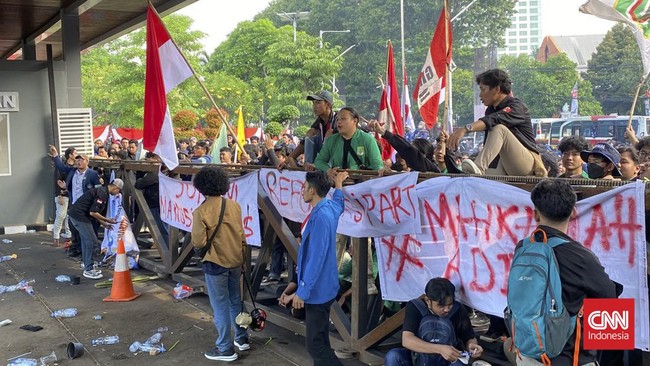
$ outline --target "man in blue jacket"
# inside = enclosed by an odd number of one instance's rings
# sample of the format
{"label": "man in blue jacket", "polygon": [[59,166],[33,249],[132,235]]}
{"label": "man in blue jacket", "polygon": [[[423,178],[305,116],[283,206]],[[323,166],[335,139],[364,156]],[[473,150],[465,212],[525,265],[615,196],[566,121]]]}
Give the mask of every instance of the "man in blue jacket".
{"label": "man in blue jacket", "polygon": [[347,172],[338,172],[335,176],[335,191],[331,200],[325,198],[331,186],[331,182],[326,173],[321,171],[306,173],[306,181],[302,193],[303,200],[311,205],[312,210],[305,221],[297,262],[297,279],[298,287],[293,302],[293,309],[305,309],[306,339],[306,346],[314,362],[314,366],[342,365],[331,348],[329,338],[329,317],[330,307],[339,291],[338,268],[335,251],[336,232],[339,219],[344,210],[344,199],[342,189],[342,183],[348,176]]}

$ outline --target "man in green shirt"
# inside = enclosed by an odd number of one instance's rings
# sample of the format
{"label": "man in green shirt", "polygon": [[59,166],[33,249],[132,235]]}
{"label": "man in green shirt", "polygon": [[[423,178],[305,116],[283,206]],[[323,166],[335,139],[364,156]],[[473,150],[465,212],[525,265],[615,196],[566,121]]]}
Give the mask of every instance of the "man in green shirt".
{"label": "man in green shirt", "polygon": [[358,128],[359,116],[357,112],[351,107],[344,107],[337,113],[337,119],[338,133],[332,135],[325,139],[323,147],[316,157],[315,164],[317,170],[326,171],[330,177],[334,176],[337,169],[368,170],[374,170],[378,171],[383,169],[383,164],[378,145],[373,136],[363,131]]}

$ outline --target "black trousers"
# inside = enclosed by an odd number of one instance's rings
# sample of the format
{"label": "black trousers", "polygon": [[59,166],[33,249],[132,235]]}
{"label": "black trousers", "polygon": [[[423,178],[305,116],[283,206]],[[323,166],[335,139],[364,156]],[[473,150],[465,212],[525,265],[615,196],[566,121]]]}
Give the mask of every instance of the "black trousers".
{"label": "black trousers", "polygon": [[328,366],[332,365],[337,366],[342,364],[335,354],[331,347],[329,339],[329,311],[334,299],[322,304],[305,304],[306,344],[307,349],[314,362],[314,366]]}

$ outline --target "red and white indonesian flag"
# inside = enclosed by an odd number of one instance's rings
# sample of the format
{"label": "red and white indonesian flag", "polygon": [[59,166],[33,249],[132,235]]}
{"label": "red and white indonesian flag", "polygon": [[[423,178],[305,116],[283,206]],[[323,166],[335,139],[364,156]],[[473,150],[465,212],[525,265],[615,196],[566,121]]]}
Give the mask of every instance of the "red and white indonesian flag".
{"label": "red and white indonesian flag", "polygon": [[[386,130],[394,134],[404,136],[404,129],[401,116],[398,112],[400,109],[400,103],[399,92],[397,86],[395,72],[393,50],[392,43],[389,39],[388,44],[386,83],[381,96],[379,111],[379,122],[385,125]],[[385,139],[379,139],[382,146],[382,159],[392,159],[395,152],[391,145]]]}
{"label": "red and white indonesian flag", "polygon": [[616,0],[589,0],[579,8],[581,12],[594,15],[601,18],[627,24],[633,32],[640,50],[642,58],[644,70],[643,75],[645,78],[650,72],[650,0],[628,0],[624,1]]}
{"label": "red and white indonesian flag", "polygon": [[158,154],[169,169],[174,169],[178,164],[176,146],[171,117],[166,98],[166,94],[192,75],[191,69],[179,50],[173,42],[162,21],[150,4],[147,15],[145,99],[144,108],[143,148]]}
{"label": "red and white indonesian flag", "polygon": [[[446,68],[451,60],[452,52],[452,31],[450,19],[445,16],[445,11],[443,10],[438,21],[435,32],[432,39],[425,63],[419,76],[416,87],[414,91],[414,97],[417,101],[420,113],[427,126],[431,128],[436,124],[437,120],[439,105],[444,99],[444,90],[446,83]],[[445,41],[445,36],[448,36],[448,42]],[[447,43],[450,47],[446,50]]]}

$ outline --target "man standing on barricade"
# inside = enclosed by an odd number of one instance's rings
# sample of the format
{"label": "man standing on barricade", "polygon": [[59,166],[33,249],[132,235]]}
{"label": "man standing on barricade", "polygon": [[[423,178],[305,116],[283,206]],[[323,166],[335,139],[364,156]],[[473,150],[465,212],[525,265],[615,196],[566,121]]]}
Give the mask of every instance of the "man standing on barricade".
{"label": "man standing on barricade", "polygon": [[306,181],[302,191],[303,200],[311,206],[312,210],[306,219],[297,260],[297,280],[298,288],[293,299],[293,308],[298,310],[304,307],[305,311],[306,337],[307,350],[314,361],[314,366],[321,366],[342,365],[331,348],[329,338],[329,310],[339,291],[338,272],[338,266],[334,250],[338,221],[344,210],[344,201],[342,189],[342,183],[348,176],[347,172],[340,172],[335,174],[335,190],[332,200],[325,198],[331,186],[331,181],[324,172],[307,172]]}
{"label": "man standing on barricade", "polygon": [[464,173],[484,175],[546,176],[546,170],[537,149],[528,107],[520,100],[510,96],[512,83],[507,73],[499,69],[493,69],[484,72],[476,77],[476,81],[479,86],[481,100],[486,107],[485,116],[470,124],[453,132],[448,141],[449,148],[454,151],[459,147],[460,141],[469,132],[485,131],[484,147],[474,161],[467,159],[462,162],[462,169]]}

